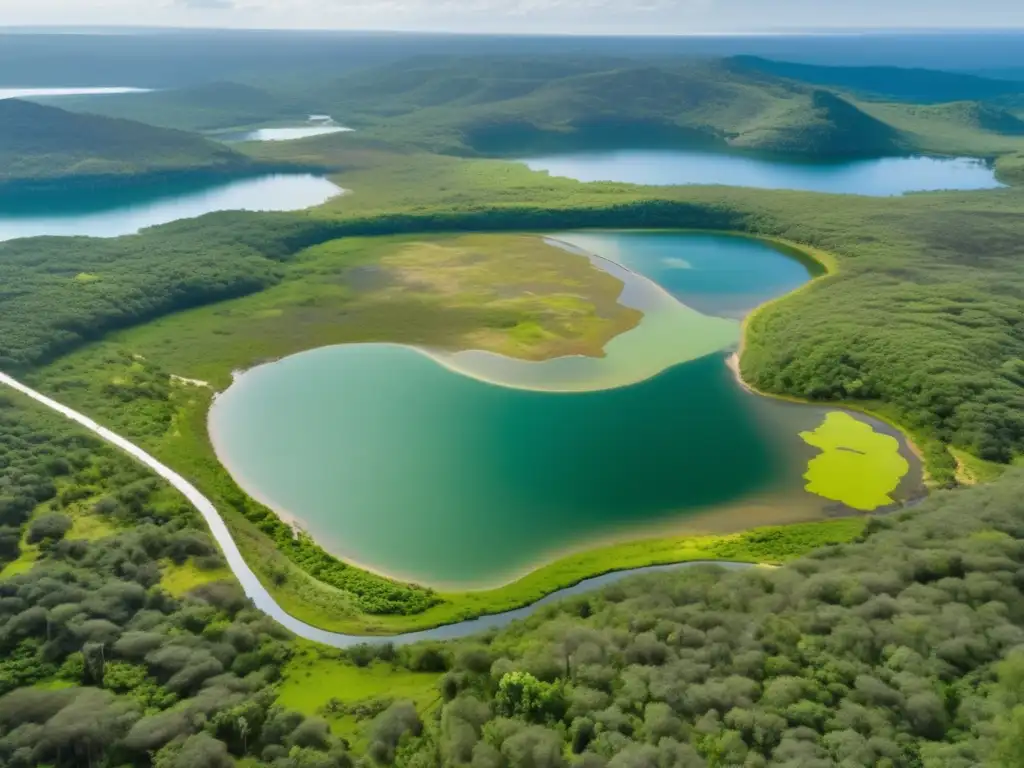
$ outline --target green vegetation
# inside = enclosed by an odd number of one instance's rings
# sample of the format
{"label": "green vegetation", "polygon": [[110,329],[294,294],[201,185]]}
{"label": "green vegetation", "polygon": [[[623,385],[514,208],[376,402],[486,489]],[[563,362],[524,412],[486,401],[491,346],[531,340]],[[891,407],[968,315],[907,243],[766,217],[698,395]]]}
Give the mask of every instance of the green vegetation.
{"label": "green vegetation", "polygon": [[417,60],[354,73],[320,92],[322,102],[339,105],[333,111],[372,137],[452,154],[509,154],[567,147],[641,145],[706,145],[823,156],[890,154],[901,148],[899,133],[831,93],[759,74],[750,76],[723,62],[672,62],[658,66],[618,60],[545,60],[513,58],[475,58],[470,66],[464,58]]}
{"label": "green vegetation", "polygon": [[[367,751],[396,766],[488,765],[563,768],[570,766],[891,766],[895,768],[1011,768],[1021,755],[1022,595],[1015,578],[1022,557],[1020,500],[1024,475],[1015,471],[991,486],[939,494],[915,510],[872,520],[860,542],[829,547],[781,568],[724,573],[717,569],[645,576],[564,601],[505,631],[445,646],[449,668],[439,686],[445,700],[441,709],[407,725],[389,750],[385,729],[372,730]],[[396,712],[381,719],[394,723]]]}
{"label": "green vegetation", "polygon": [[[85,765],[158,766],[219,766],[232,764],[230,754],[260,756],[283,768],[315,765],[348,767],[351,759],[323,722],[278,708],[274,688],[291,654],[290,637],[274,623],[248,606],[196,513],[182,498],[131,460],[70,423],[19,396],[4,394],[0,403],[0,491],[5,563],[18,555],[20,529],[36,548],[36,563],[15,573],[4,571],[0,589],[0,764],[14,768],[42,765],[69,768]],[[173,595],[162,586],[167,579],[182,588],[181,573],[190,572],[197,588]],[[83,537],[76,536],[79,514],[106,521]],[[25,525],[25,514],[34,510],[31,524]]]}
{"label": "green vegetation", "polygon": [[[342,655],[308,648],[247,605],[193,509],[127,458],[14,395],[0,398],[0,765],[95,766],[345,768],[353,766],[524,768],[877,765],[889,768],[1020,766],[1024,738],[1021,470],[1007,467],[1024,453],[1024,199],[1020,190],[916,195],[886,200],[713,188],[656,189],[551,179],[511,164],[388,150],[383,140],[465,154],[639,138],[652,143],[705,142],[827,155],[942,146],[981,154],[1012,150],[1016,123],[997,104],[912,107],[854,103],[832,93],[717,63],[662,66],[504,61],[424,63],[353,75],[334,87],[335,104],[350,106],[370,135],[249,149],[255,158],[336,168],[338,181],[356,193],[309,214],[218,214],[115,240],[45,238],[0,244],[0,368],[11,369],[132,438],[195,481],[217,504],[247,558],[286,610],[314,622],[381,632],[514,607],[586,576],[631,564],[712,558],[786,564],[731,574],[712,568],[641,577],[543,608],[526,622],[458,644],[358,647]],[[204,424],[212,389],[172,379],[171,373],[224,385],[229,367],[317,344],[400,331],[458,343],[485,328],[541,323],[592,344],[591,308],[563,299],[550,306],[487,294],[471,260],[474,238],[439,248],[430,233],[555,229],[583,226],[722,228],[792,241],[833,254],[836,271],[751,317],[740,367],[746,380],[769,393],[873,409],[911,429],[939,483],[988,481],[977,488],[944,493],[897,515],[621,545],[567,557],[500,590],[451,596],[385,580],[338,562],[241,493],[211,455]],[[225,167],[240,161],[186,141],[160,168]],[[103,154],[87,144],[84,153],[52,166],[24,146],[23,178],[63,170],[94,174],[80,159]],[[422,265],[444,261],[447,281],[401,294],[388,286],[423,281]],[[389,257],[359,235],[416,234]],[[997,160],[1004,181],[1022,179],[1020,151]],[[138,171],[137,160],[118,156],[99,163],[103,174]],[[918,87],[908,75],[890,89]]]}
{"label": "green vegetation", "polygon": [[180,564],[172,561],[161,564],[161,577],[160,584],[162,588],[174,597],[181,597],[206,584],[219,581],[232,581],[234,577],[227,566],[215,568],[200,568],[193,558]]}
{"label": "green vegetation", "polygon": [[[298,614],[344,616],[407,605],[423,610],[436,596],[345,568],[244,496],[212,459],[203,417],[209,392],[169,386],[169,373],[226,385],[226,370],[310,346],[374,338],[337,319],[348,289],[337,281],[340,267],[371,267],[355,274],[373,285],[373,255],[350,238],[319,250],[309,247],[345,236],[417,231],[552,229],[576,226],[688,226],[769,235],[831,251],[840,271],[753,316],[741,365],[745,378],[761,390],[815,400],[857,403],[911,429],[937,484],[955,483],[955,463],[944,447],[950,444],[989,461],[1007,462],[1024,449],[1019,362],[1024,346],[1015,331],[1022,313],[1020,195],[1015,189],[972,194],[940,193],[885,200],[845,197],[841,207],[828,195],[714,188],[647,189],[623,184],[581,184],[536,174],[512,163],[387,152],[364,143],[325,139],[260,151],[260,156],[339,166],[338,182],[357,193],[305,214],[216,214],[115,240],[39,239],[0,244],[6,285],[28,288],[4,297],[4,357],[27,368],[107,332],[186,307],[255,292],[243,313],[214,305],[136,332],[148,344],[168,337],[167,330],[186,331],[179,340],[144,348],[158,363],[128,362],[118,349],[105,350],[76,372],[74,359],[31,375],[35,384],[120,429],[198,483],[223,511],[241,545],[288,609]],[[490,321],[455,314],[436,314],[437,325],[424,325],[393,305],[377,317],[426,332],[455,329],[452,341]],[[313,290],[287,278],[305,268],[325,270]],[[137,382],[114,371],[137,364],[151,371]],[[199,333],[204,322],[231,333]],[[191,363],[209,352],[216,365]],[[85,282],[73,279],[82,272],[101,278]],[[324,590],[316,580],[342,588]],[[351,588],[364,596],[352,603]]]}
{"label": "green vegetation", "polygon": [[338,78],[313,78],[300,84],[268,81],[265,88],[224,81],[140,94],[117,94],[63,100],[60,106],[174,128],[201,131],[218,131],[301,120],[311,111],[337,114],[371,140],[460,155],[500,155],[591,147],[652,146],[700,146],[774,152],[813,157],[880,155],[918,151],[991,155],[1021,148],[1020,127],[1014,113],[1024,100],[1021,83],[945,72],[887,67],[826,67],[785,63],[743,56],[720,60],[659,59],[654,62],[604,57],[451,56],[414,59],[356,70]]}
{"label": "green vegetation", "polygon": [[[892,68],[837,68],[796,65],[744,57],[715,61],[669,59],[650,62],[592,57],[546,59],[511,57],[436,57],[406,61],[358,71],[331,82],[309,84],[306,97],[357,128],[365,141],[383,142],[456,155],[505,155],[604,147],[687,146],[781,153],[809,157],[874,156],[918,151],[959,153],[987,156],[1022,148],[1021,125],[1013,112],[1024,99],[1024,90],[1019,83],[938,72]],[[128,108],[139,109],[140,102],[117,96]],[[268,106],[265,120],[277,119],[276,107]],[[171,94],[147,97],[172,102]]]}
{"label": "green vegetation", "polygon": [[1012,155],[1004,155],[999,158],[996,164],[996,172],[1000,180],[1007,184],[1024,185],[1024,152]]}
{"label": "green vegetation", "polygon": [[343,343],[386,341],[451,349],[485,349],[523,359],[540,359],[569,354],[599,355],[606,341],[635,325],[640,313],[617,303],[622,281],[592,267],[585,257],[569,253],[534,236],[487,236],[452,237],[344,238],[302,251],[291,260],[280,284],[253,295],[161,319],[112,337],[118,347],[154,361],[166,370],[183,373],[223,389],[231,382],[231,372],[307,349]]}
{"label": "green vegetation", "polygon": [[16,99],[0,100],[0,187],[17,185],[18,191],[60,180],[62,190],[71,182],[96,183],[102,181],[133,184],[178,173],[235,174],[254,171],[254,164],[245,157],[222,145],[196,136],[128,121],[75,113]]}
{"label": "green vegetation", "polygon": [[306,643],[297,643],[296,652],[285,669],[278,700],[280,705],[312,717],[321,717],[329,723],[333,732],[356,746],[365,748],[368,728],[376,717],[398,701],[410,701],[421,714],[427,714],[442,700],[438,685],[446,665],[445,657],[437,655],[433,663],[422,653],[410,660],[410,665],[426,670],[416,671],[395,665],[394,661],[370,660],[356,654],[353,661],[344,653]]}
{"label": "green vegetation", "polygon": [[945,71],[884,66],[854,67],[825,66],[777,61],[751,56],[738,56],[727,60],[739,71],[760,73],[816,85],[840,88],[849,92],[883,101],[898,101],[912,103],[935,104],[946,102],[999,99],[1024,94],[1024,83]]}
{"label": "green vegetation", "polygon": [[591,549],[567,556],[539,568],[505,586],[490,590],[456,593],[440,593],[441,603],[411,620],[407,617],[375,617],[364,619],[360,626],[362,630],[389,634],[423,627],[440,625],[478,616],[511,610],[534,602],[556,590],[576,584],[587,578],[619,570],[665,564],[714,560],[759,563],[770,565],[786,562],[823,546],[851,541],[863,532],[866,522],[862,517],[758,528],[735,534],[697,536],[693,535],[636,540],[615,545]]}
{"label": "green vegetation", "polygon": [[24,572],[60,542],[83,542],[105,538],[121,526],[129,513],[145,503],[161,514],[177,514],[180,504],[150,480],[146,473],[99,444],[65,428],[61,416],[26,413],[23,396],[0,392],[0,565],[2,578]]}
{"label": "green vegetation", "polygon": [[[30,374],[30,380],[135,441],[190,478],[216,503],[251,566],[288,612],[321,627],[380,634],[425,627],[519,607],[584,578],[617,569],[686,560],[715,558],[777,562],[807,551],[825,541],[843,541],[857,534],[861,520],[825,524],[821,529],[792,527],[773,549],[749,552],[732,537],[680,537],[622,545],[571,556],[499,590],[448,595],[395,583],[341,563],[244,494],[214,457],[206,431],[206,413],[213,390],[173,381],[171,374],[209,382],[215,390],[229,385],[232,371],[318,345],[359,341],[392,341],[457,347],[473,345],[527,357],[585,351],[636,316],[615,303],[622,283],[593,267],[586,258],[549,245],[534,236],[465,236],[459,237],[337,240],[301,252],[286,262],[281,283],[258,294],[178,314],[115,335]],[[517,317],[540,324],[546,331],[524,347]]]}
{"label": "green vegetation", "polygon": [[254,86],[228,81],[220,81],[173,89],[164,89],[143,93],[92,95],[84,97],[62,97],[52,103],[65,109],[142,122],[163,127],[188,131],[219,131],[249,127],[275,121],[305,121],[310,110],[299,105],[295,99],[279,95]]}
{"label": "green vegetation", "polygon": [[184,232],[177,236],[166,230],[152,234],[112,239],[50,238],[21,239],[0,244],[0,281],[10,289],[0,298],[0,370],[16,369],[48,359],[117,328],[133,325],[170,312],[250,293],[270,285],[279,278],[279,266],[262,251],[248,242]]}
{"label": "green vegetation", "polygon": [[973,101],[957,102],[925,106],[897,103],[855,102],[861,110],[901,131],[918,151],[951,154],[969,154],[981,156],[997,155],[1024,149],[1024,121],[999,106]]}
{"label": "green vegetation", "polygon": [[[450,348],[485,348],[530,359],[581,352],[597,355],[607,340],[636,324],[639,314],[616,303],[622,282],[591,266],[588,260],[529,236],[377,239],[347,238],[279,257],[271,241],[259,244],[210,242],[208,228],[195,229],[149,243],[149,234],[133,239],[79,241],[58,254],[53,251],[53,241],[19,241],[0,248],[7,257],[0,266],[32,280],[40,288],[14,300],[0,321],[9,320],[10,333],[0,345],[12,363],[33,362],[52,356],[42,339],[65,337],[69,345],[142,319],[202,304],[212,306],[142,326],[127,336],[126,348],[154,359],[171,372],[210,382],[220,389],[229,384],[231,371],[313,347],[359,341],[390,341]],[[89,263],[104,263],[102,278],[83,286],[69,275]],[[60,312],[40,313],[35,308],[60,302]],[[238,303],[217,301],[255,292]]]}
{"label": "green vegetation", "polygon": [[[343,653],[296,642],[251,608],[231,583],[209,584],[177,599],[161,588],[162,562],[217,557],[195,514],[158,481],[149,481],[153,492],[119,513],[130,526],[97,540],[53,543],[31,571],[0,582],[0,759],[13,767],[38,765],[229,766],[236,757],[245,765],[296,768],[311,765],[348,768],[357,757],[379,766],[479,764],[486,758],[505,768],[624,765],[666,757],[674,766],[888,764],[897,767],[1013,766],[1020,750],[1021,596],[1015,580],[1021,559],[1019,502],[1024,476],[1014,469],[993,484],[966,491],[941,493],[915,509],[857,525],[856,541],[816,538],[824,547],[783,567],[730,573],[713,568],[638,577],[552,605],[504,631],[445,645],[357,647]],[[97,480],[121,486],[134,469],[131,462],[16,397],[3,408],[35,445],[47,445],[59,459],[78,440],[88,456],[109,463]],[[777,549],[792,528],[782,528],[742,544],[761,554]],[[35,454],[7,455],[19,474],[38,465]]]}
{"label": "green vegetation", "polygon": [[812,432],[801,433],[801,439],[823,452],[811,460],[806,475],[808,491],[863,511],[871,511],[894,503],[890,495],[897,487],[909,469],[909,464],[899,451],[899,442],[891,436],[875,432],[871,426],[843,412],[830,412],[820,426]]}

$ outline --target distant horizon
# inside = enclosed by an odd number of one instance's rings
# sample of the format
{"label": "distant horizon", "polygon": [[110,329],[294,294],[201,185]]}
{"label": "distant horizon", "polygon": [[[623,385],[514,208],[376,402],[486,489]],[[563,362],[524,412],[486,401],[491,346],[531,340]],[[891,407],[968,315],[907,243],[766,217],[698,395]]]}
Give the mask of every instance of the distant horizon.
{"label": "distant horizon", "polygon": [[80,0],[0,0],[1,18],[7,27],[46,30],[105,29],[112,30],[270,30],[534,36],[667,37],[753,36],[848,34],[985,33],[1024,28],[1024,5],[1006,0],[974,0],[966,10],[960,0],[858,0],[856,4],[823,3],[818,0],[625,0],[159,0],[104,0],[100,3],[84,3]]}
{"label": "distant horizon", "polygon": [[101,24],[47,25],[43,24],[23,24],[19,25],[0,25],[0,34],[129,34],[159,32],[172,33],[221,32],[242,33],[253,32],[290,34],[355,35],[390,35],[492,37],[595,37],[622,38],[649,37],[669,39],[676,38],[724,38],[810,36],[836,36],[953,35],[957,34],[1012,35],[1024,33],[1024,24],[1017,27],[1000,26],[872,27],[792,27],[767,29],[672,32],[621,31],[613,32],[589,31],[505,31],[491,30],[384,28],[233,26],[150,24],[117,25]]}

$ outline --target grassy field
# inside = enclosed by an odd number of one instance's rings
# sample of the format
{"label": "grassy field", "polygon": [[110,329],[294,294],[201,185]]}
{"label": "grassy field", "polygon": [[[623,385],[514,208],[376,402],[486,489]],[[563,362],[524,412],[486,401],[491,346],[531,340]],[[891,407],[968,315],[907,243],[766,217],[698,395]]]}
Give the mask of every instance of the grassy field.
{"label": "grassy field", "polygon": [[355,238],[333,241],[303,251],[290,262],[284,281],[268,290],[247,297],[177,314],[110,337],[113,344],[157,362],[164,370],[223,389],[231,382],[231,372],[307,349],[335,344],[384,341],[454,349],[484,349],[524,359],[540,359],[569,354],[600,355],[605,342],[637,324],[641,313],[617,304],[622,282],[592,266],[587,258],[547,244],[539,236],[465,236],[449,237]]}
{"label": "grassy field", "polygon": [[1020,185],[1024,184],[1024,153],[1018,153],[1010,155],[1004,155],[999,158],[996,163],[996,171],[1000,180],[1008,184]]}
{"label": "grassy field", "polygon": [[379,661],[364,667],[356,666],[329,649],[302,642],[284,672],[284,678],[279,687],[278,704],[310,716],[318,716],[326,720],[334,733],[344,737],[357,747],[364,746],[366,725],[392,701],[404,700],[413,702],[422,717],[441,702],[438,686],[441,674],[432,672],[414,672]]}
{"label": "grassy field", "polygon": [[203,569],[197,566],[194,559],[190,559],[181,564],[177,564],[171,561],[161,562],[161,585],[167,592],[176,597],[180,597],[200,586],[222,580],[233,580],[233,575],[228,566],[210,569]]}
{"label": "grassy field", "polygon": [[[102,496],[91,489],[92,493],[84,492],[84,496],[75,489],[71,496],[82,496],[63,506],[61,511],[71,520],[71,526],[63,538],[67,540],[77,540],[92,541],[112,534],[119,530],[112,520],[94,512],[93,507]],[[0,581],[27,571],[38,561],[42,553],[41,544],[30,542],[27,529],[22,536],[19,546],[20,555],[0,570]],[[50,504],[40,504],[28,522],[51,510]],[[61,490],[66,492],[75,487],[66,482]]]}

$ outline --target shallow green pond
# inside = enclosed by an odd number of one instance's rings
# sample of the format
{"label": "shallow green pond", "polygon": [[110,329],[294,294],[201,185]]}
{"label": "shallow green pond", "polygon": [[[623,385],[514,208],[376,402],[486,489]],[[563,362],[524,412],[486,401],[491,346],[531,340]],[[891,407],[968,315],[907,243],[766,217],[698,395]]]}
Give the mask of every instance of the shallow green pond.
{"label": "shallow green pond", "polygon": [[[805,266],[763,243],[738,238],[672,233],[564,233],[555,238],[611,259],[701,306],[701,313],[687,307],[665,308],[666,294],[635,275],[628,279],[622,300],[644,305],[659,320],[652,336],[635,336],[639,353],[610,353],[566,374],[569,357],[544,363],[490,360],[460,353],[439,358],[398,345],[347,345],[310,351],[247,371],[215,402],[209,427],[219,456],[246,490],[302,526],[330,551],[379,571],[438,586],[498,584],[570,548],[692,524],[702,529],[815,518],[837,504],[804,491],[803,474],[815,452],[798,434],[821,424],[827,410],[772,401],[744,392],[725,363],[738,337],[737,317],[765,299],[787,292],[809,279]],[[560,386],[568,374],[574,386]]]}

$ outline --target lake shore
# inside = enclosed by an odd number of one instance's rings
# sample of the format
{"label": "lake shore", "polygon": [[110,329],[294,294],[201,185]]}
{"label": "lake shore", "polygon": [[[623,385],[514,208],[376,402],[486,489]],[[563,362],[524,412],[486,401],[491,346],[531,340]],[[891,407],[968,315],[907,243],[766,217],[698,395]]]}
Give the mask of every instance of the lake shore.
{"label": "lake shore", "polygon": [[[737,500],[719,508],[693,511],[667,522],[663,520],[589,538],[580,543],[547,551],[528,564],[499,575],[480,580],[452,582],[427,579],[397,569],[370,565],[356,553],[337,546],[326,547],[332,554],[345,562],[382,577],[452,593],[471,592],[479,593],[504,589],[528,578],[533,573],[586,553],[646,542],[655,548],[659,539],[730,534],[765,525],[780,525],[828,519],[819,509],[804,508],[796,498],[780,498],[774,501]],[[244,479],[244,474],[231,471],[254,499],[274,512],[294,530],[309,533],[306,525],[291,509],[275,500],[257,484]],[[829,254],[810,255],[798,244],[786,240],[748,237],[770,243],[789,256],[800,255],[813,274],[817,269],[827,271],[833,262]],[[508,386],[506,382],[480,375],[474,370],[455,365],[432,350],[409,345],[383,344],[412,350],[458,373],[486,383]],[[220,464],[225,467],[233,466],[218,435],[215,419],[208,419],[210,438]],[[601,566],[603,572],[616,569],[610,555]],[[676,299],[659,287],[658,292],[675,303]],[[618,266],[616,262],[598,256],[601,262]],[[236,381],[249,373],[236,374]],[[634,271],[620,268],[639,278]],[[645,283],[655,284],[647,278],[642,278]],[[572,245],[573,252],[583,252]]]}

